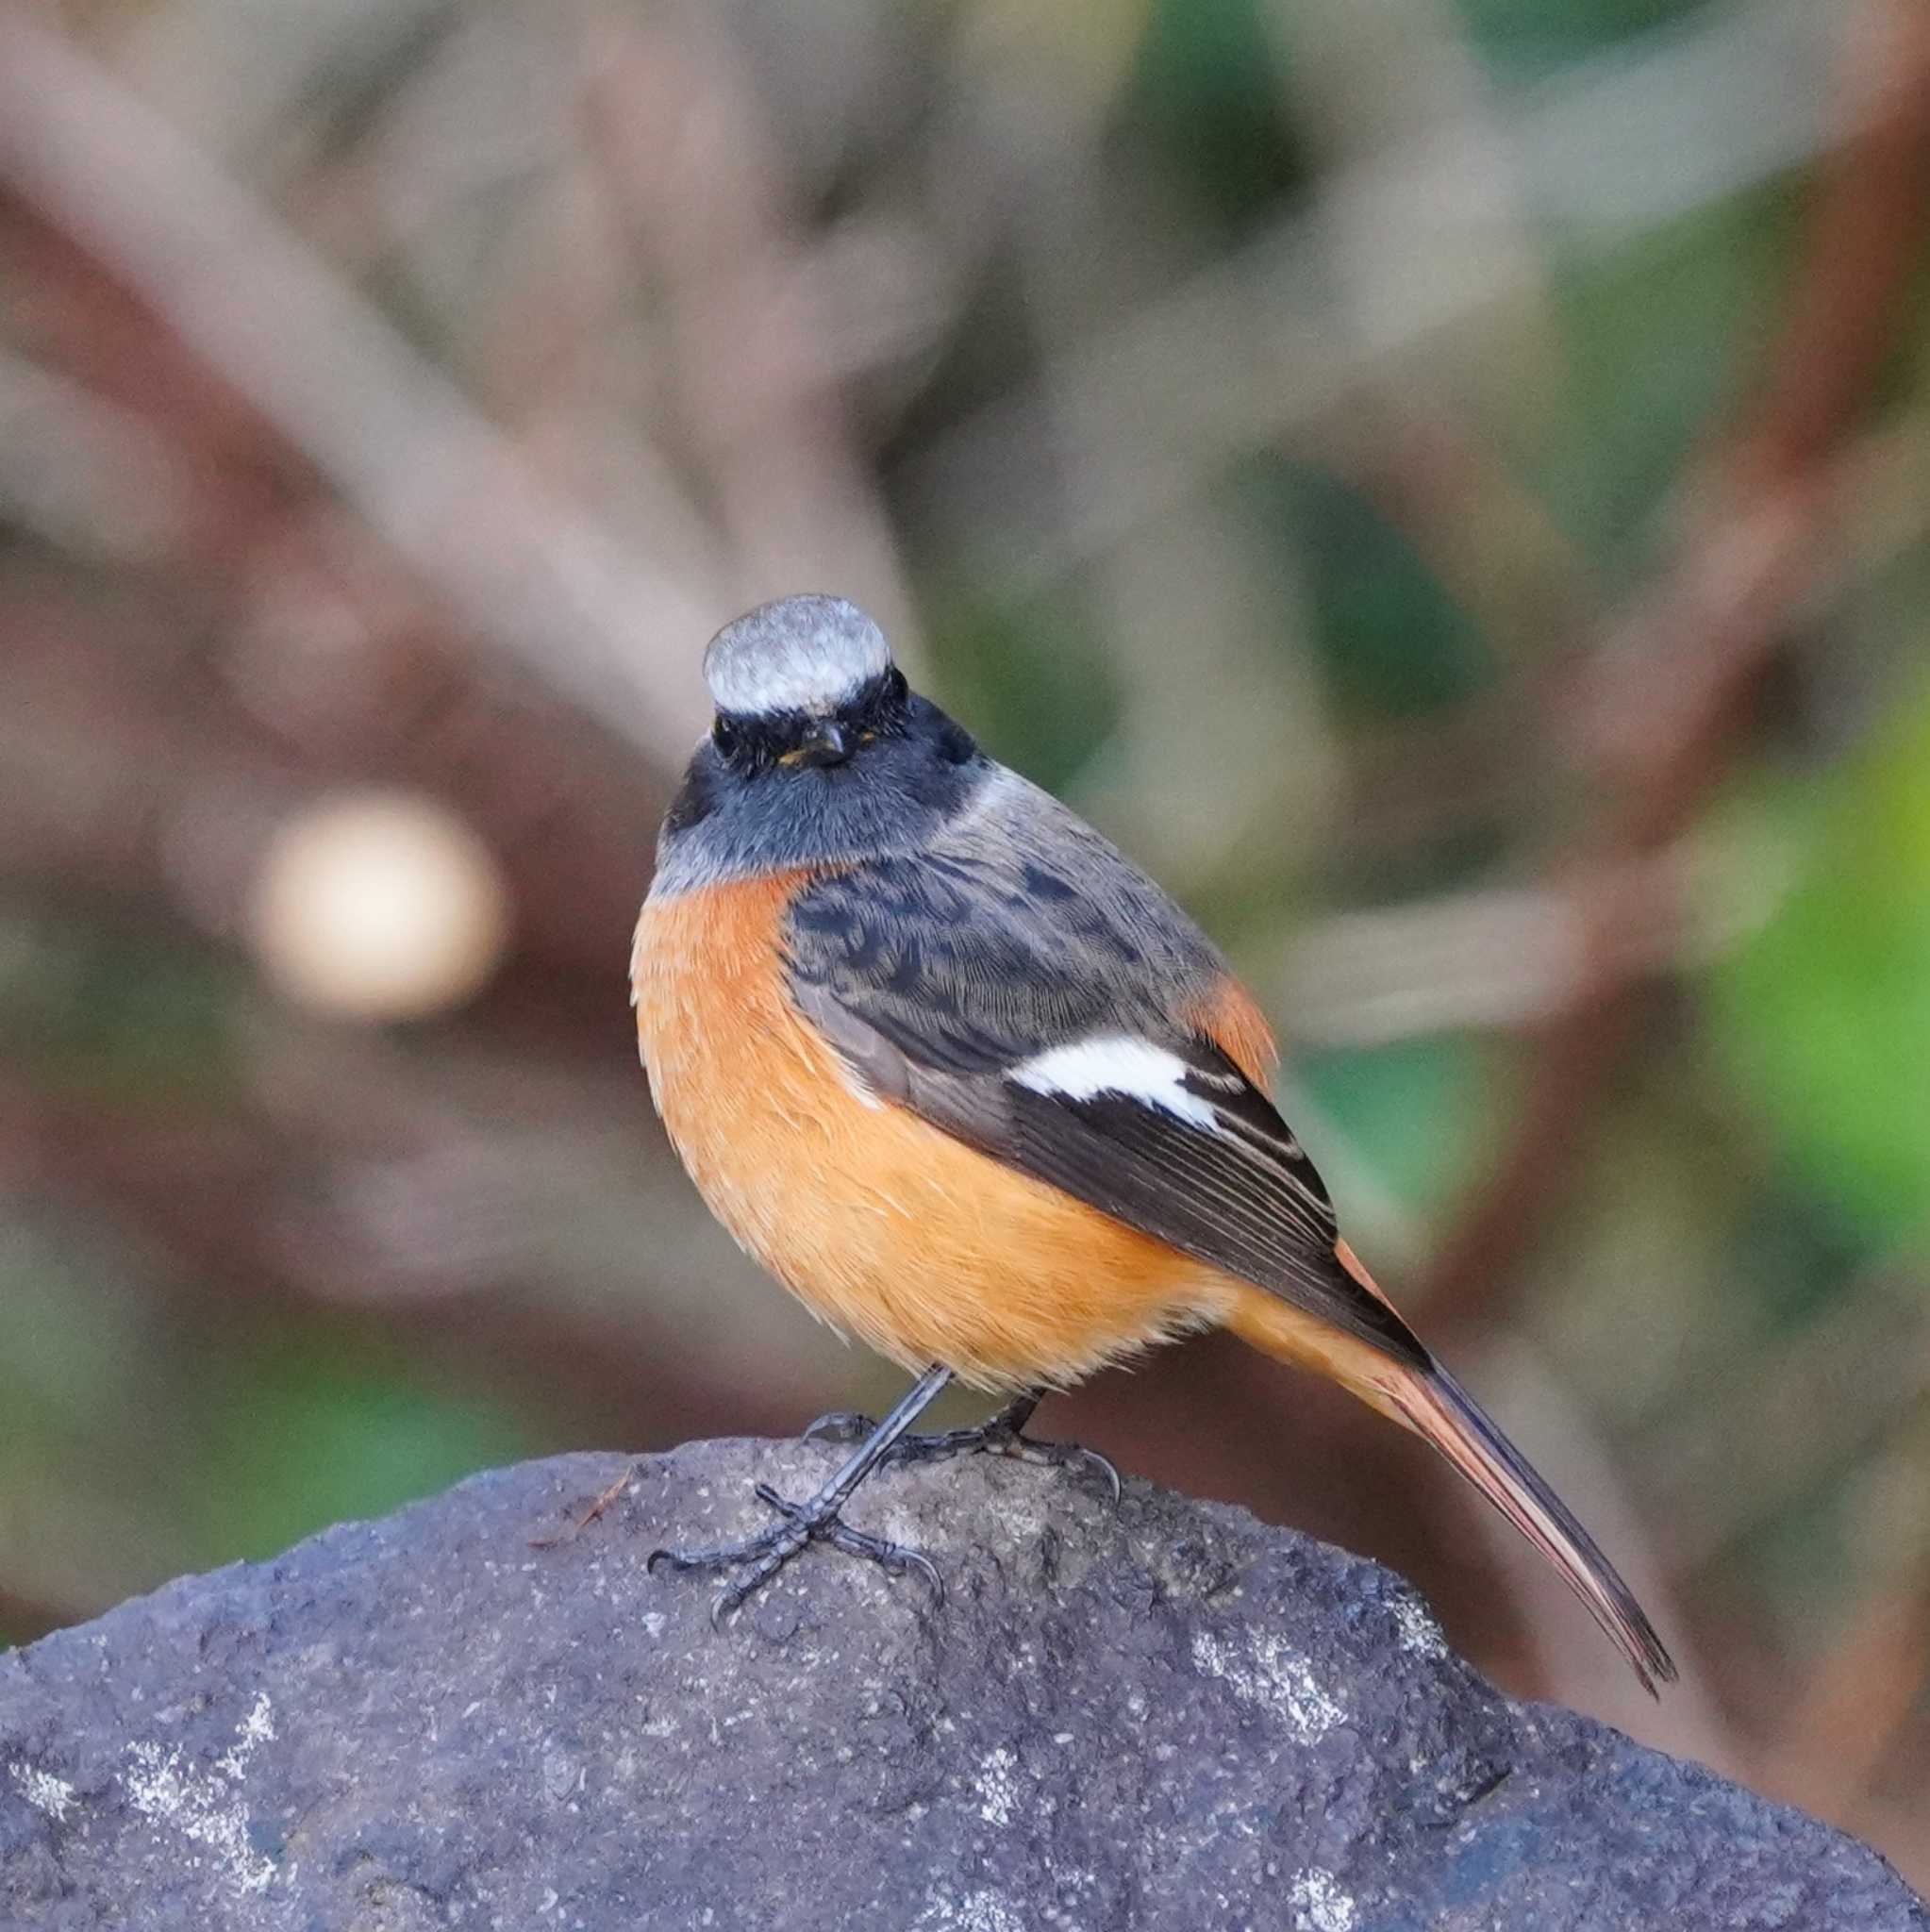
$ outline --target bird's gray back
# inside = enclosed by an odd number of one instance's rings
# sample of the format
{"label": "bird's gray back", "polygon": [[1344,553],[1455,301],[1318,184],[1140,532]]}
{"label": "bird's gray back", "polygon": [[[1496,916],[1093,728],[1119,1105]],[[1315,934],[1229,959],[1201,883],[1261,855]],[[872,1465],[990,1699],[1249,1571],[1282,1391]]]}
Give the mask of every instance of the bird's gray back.
{"label": "bird's gray back", "polygon": [[1156,1041],[1185,1032],[1187,1008],[1211,999],[1228,969],[1208,940],[1171,898],[1104,837],[1048,793],[1002,767],[921,850],[863,860],[816,882],[794,900],[786,926],[790,971],[801,984],[828,993],[924,1065],[958,1073],[990,1071],[1091,1035],[1131,1027]]}

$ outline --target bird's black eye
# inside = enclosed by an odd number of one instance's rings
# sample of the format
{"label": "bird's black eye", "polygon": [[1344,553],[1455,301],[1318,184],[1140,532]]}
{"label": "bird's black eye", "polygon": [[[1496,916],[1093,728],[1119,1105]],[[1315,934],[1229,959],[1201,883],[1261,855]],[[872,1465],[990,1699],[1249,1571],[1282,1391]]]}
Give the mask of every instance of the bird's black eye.
{"label": "bird's black eye", "polygon": [[732,757],[741,742],[741,735],[737,726],[725,716],[719,714],[714,721],[712,738],[718,751],[726,758]]}
{"label": "bird's black eye", "polygon": [[901,701],[908,694],[908,682],[901,670],[894,665],[886,677],[884,691],[887,699],[891,702]]}

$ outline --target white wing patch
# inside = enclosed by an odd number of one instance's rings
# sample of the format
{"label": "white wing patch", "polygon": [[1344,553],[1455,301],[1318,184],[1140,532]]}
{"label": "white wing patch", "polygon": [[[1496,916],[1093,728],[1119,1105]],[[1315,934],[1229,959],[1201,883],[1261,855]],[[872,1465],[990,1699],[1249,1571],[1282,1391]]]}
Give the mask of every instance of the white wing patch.
{"label": "white wing patch", "polygon": [[1211,1104],[1184,1086],[1190,1068],[1176,1054],[1131,1035],[1101,1035],[1052,1049],[1017,1065],[1007,1076],[1016,1084],[1040,1093],[1085,1101],[1101,1094],[1117,1095],[1139,1101],[1210,1132],[1219,1124]]}

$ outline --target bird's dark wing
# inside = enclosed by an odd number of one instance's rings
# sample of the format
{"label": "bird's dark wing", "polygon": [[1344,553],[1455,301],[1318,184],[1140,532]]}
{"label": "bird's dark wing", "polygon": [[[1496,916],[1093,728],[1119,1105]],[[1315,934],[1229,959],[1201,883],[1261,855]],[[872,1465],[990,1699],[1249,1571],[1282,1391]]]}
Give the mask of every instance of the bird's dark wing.
{"label": "bird's dark wing", "polygon": [[1116,851],[1057,804],[1026,785],[1006,812],[990,811],[928,853],[867,861],[811,886],[793,903],[786,932],[791,995],[870,1091],[1138,1230],[1270,1291],[1407,1363],[1429,1360],[1404,1323],[1339,1264],[1337,1218],[1319,1174],[1271,1102],[1188,1015],[1207,1009],[1227,982],[1224,963],[1186,915]]}

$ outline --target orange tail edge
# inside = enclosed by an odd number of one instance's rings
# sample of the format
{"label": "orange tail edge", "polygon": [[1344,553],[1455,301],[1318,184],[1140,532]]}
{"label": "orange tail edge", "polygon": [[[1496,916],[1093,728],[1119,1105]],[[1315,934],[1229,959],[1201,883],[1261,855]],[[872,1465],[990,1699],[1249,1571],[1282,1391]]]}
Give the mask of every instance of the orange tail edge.
{"label": "orange tail edge", "polygon": [[[1256,1288],[1246,1288],[1227,1324],[1249,1343],[1278,1359],[1326,1374],[1372,1407],[1423,1438],[1547,1559],[1627,1659],[1646,1690],[1657,1696],[1657,1684],[1676,1681],[1677,1668],[1640,1605],[1606,1557],[1539,1473],[1465,1391],[1438,1364],[1425,1371],[1410,1368]],[[1342,1264],[1376,1296],[1381,1293],[1343,1244]]]}

